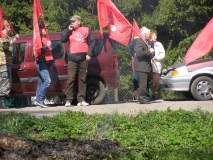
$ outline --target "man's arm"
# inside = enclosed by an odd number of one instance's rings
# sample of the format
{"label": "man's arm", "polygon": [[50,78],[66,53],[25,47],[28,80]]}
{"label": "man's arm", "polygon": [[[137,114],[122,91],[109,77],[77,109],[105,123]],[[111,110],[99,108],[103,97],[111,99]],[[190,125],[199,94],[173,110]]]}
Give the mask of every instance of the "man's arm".
{"label": "man's arm", "polygon": [[132,56],[134,56],[135,52],[136,39],[133,40],[133,42],[132,40],[128,46],[128,49]]}
{"label": "man's arm", "polygon": [[69,35],[70,35],[72,31],[68,29],[67,29],[61,34],[60,41],[63,43],[65,43],[69,41]]}
{"label": "man's arm", "polygon": [[87,38],[88,45],[89,47],[87,55],[91,57],[93,53],[91,52],[94,50],[95,44],[95,40],[93,35],[91,34],[93,33],[89,33],[88,37]]}
{"label": "man's arm", "polygon": [[150,51],[147,47],[145,43],[140,39],[140,41],[139,39],[135,46],[135,51],[138,58],[146,57],[150,57],[151,58],[152,57],[152,53]]}

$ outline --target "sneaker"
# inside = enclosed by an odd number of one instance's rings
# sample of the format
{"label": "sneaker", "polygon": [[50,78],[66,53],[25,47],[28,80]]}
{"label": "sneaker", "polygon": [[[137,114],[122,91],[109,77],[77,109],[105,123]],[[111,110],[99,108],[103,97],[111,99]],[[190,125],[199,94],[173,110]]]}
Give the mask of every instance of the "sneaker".
{"label": "sneaker", "polygon": [[65,107],[71,107],[71,105],[70,101],[66,101]]}
{"label": "sneaker", "polygon": [[133,96],[132,102],[133,101],[138,101],[138,97],[137,96]]}
{"label": "sneaker", "polygon": [[46,106],[45,103],[43,101],[39,102],[35,101],[35,103],[37,106],[38,108],[39,106],[43,108],[48,108],[47,104]]}
{"label": "sneaker", "polygon": [[84,101],[81,102],[76,105],[79,106],[88,106],[90,104]]}

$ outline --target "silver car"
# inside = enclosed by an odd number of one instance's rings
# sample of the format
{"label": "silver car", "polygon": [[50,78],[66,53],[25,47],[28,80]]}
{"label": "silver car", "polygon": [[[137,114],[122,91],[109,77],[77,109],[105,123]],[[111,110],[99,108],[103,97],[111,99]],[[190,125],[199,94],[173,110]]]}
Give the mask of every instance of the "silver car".
{"label": "silver car", "polygon": [[197,60],[190,63],[186,65],[185,63],[178,64],[170,67],[168,69],[164,69],[160,78],[160,83],[163,89],[166,90],[181,91],[190,92],[195,99],[201,101],[206,100],[210,100],[211,98],[210,94],[213,90],[213,58],[208,59],[198,60]]}

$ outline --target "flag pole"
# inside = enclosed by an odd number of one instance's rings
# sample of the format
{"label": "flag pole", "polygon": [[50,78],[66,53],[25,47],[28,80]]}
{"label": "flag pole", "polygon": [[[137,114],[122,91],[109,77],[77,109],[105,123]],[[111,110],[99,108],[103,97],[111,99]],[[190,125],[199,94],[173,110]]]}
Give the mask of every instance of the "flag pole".
{"label": "flag pole", "polygon": [[3,15],[6,19],[10,26],[14,34],[16,35],[17,33],[14,29],[6,15],[3,11],[2,9],[2,11]]}

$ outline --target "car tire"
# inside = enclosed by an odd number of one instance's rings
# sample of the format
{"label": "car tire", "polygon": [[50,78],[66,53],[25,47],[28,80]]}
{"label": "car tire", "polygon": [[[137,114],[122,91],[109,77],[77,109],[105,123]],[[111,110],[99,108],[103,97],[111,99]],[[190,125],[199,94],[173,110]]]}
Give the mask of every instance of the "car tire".
{"label": "car tire", "polygon": [[91,78],[87,80],[86,98],[87,102],[91,103],[89,104],[95,104],[93,105],[100,104],[102,102],[105,96],[106,90],[104,84],[102,83],[103,82],[97,79]]}
{"label": "car tire", "polygon": [[191,92],[193,96],[196,100],[203,101],[212,99],[210,98],[212,97],[208,94],[213,90],[213,81],[210,77],[204,76],[203,76],[196,78],[192,83],[191,88]]}

